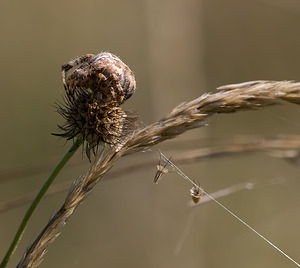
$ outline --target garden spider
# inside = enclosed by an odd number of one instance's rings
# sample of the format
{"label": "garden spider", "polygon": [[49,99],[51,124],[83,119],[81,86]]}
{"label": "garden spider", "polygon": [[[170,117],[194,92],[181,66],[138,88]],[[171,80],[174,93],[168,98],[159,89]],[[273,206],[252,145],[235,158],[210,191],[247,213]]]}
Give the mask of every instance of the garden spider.
{"label": "garden spider", "polygon": [[[78,89],[90,91],[95,94],[98,94],[99,99],[104,103],[115,102],[120,105],[134,93],[136,86],[134,75],[130,68],[116,56],[108,52],[104,52],[97,55],[91,54],[87,54],[82,56],[63,65],[62,66],[62,79],[68,98],[74,98]],[[73,68],[76,68],[69,75],[68,72]]]}

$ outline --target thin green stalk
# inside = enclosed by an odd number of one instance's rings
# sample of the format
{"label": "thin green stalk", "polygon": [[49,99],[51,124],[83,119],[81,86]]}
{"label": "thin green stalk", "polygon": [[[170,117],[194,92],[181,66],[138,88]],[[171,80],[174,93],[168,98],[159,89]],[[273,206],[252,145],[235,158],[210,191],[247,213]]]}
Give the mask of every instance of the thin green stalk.
{"label": "thin green stalk", "polygon": [[24,217],[14,238],[7,252],[0,265],[0,268],[4,268],[7,264],[10,258],[14,252],[24,232],[30,218],[35,209],[46,192],[58,174],[80,146],[82,142],[82,141],[78,139],[74,142],[72,146],[69,150],[64,156],[55,168],[46,181],[35,198],[31,204]]}

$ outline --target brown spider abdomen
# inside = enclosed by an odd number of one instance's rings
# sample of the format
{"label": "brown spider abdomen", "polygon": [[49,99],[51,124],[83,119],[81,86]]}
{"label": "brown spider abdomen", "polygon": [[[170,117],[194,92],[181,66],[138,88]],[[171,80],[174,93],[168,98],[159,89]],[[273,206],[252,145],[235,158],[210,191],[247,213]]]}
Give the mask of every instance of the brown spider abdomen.
{"label": "brown spider abdomen", "polygon": [[[88,54],[66,64],[62,66],[63,81],[68,95],[72,96],[78,87],[79,88],[89,90],[96,94],[99,93],[99,97],[105,104],[113,101],[121,104],[133,94],[136,88],[136,84],[134,75],[130,68],[116,56],[110,53],[103,52],[97,55]],[[67,75],[66,72],[77,65],[81,65],[71,73]]]}

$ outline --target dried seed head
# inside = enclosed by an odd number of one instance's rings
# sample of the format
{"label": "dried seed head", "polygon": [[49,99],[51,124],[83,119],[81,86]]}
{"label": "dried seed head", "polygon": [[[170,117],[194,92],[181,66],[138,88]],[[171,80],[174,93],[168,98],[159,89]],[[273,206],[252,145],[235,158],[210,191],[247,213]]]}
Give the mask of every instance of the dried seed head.
{"label": "dried seed head", "polygon": [[[102,53],[96,56],[89,54],[81,57],[62,66],[63,80],[66,92],[64,103],[58,105],[58,112],[63,116],[66,121],[63,126],[59,126],[63,133],[54,135],[64,137],[68,140],[75,138],[81,139],[84,144],[85,151],[90,160],[90,152],[96,154],[99,143],[105,143],[111,145],[115,145],[122,141],[126,136],[136,128],[136,116],[129,112],[123,111],[120,105],[134,93],[135,87],[135,80],[132,72],[124,63],[115,56],[109,53]],[[79,64],[82,64],[70,74],[66,74],[67,71]]]}
{"label": "dried seed head", "polygon": [[160,158],[159,162],[157,166],[157,171],[154,178],[154,183],[157,184],[158,184],[161,179],[163,175],[169,173],[169,171],[167,167],[167,166],[170,162],[171,156],[170,158],[166,160],[162,159],[162,155],[160,153]]}
{"label": "dried seed head", "polygon": [[195,204],[199,203],[202,196],[204,192],[203,190],[198,188],[194,186],[194,188],[193,186],[190,190],[190,195],[192,196],[192,200],[193,200]]}
{"label": "dried seed head", "polygon": [[[126,99],[131,97],[136,88],[136,81],[133,73],[126,64],[121,61],[118,57],[110,53],[105,52],[97,55],[89,54],[80,57],[62,66],[62,75],[63,81],[67,94],[71,96],[74,94],[75,89],[79,87],[85,89],[89,89],[100,95],[103,102],[109,102],[114,101],[121,105]],[[66,72],[79,65],[81,66],[78,67],[69,74]]]}

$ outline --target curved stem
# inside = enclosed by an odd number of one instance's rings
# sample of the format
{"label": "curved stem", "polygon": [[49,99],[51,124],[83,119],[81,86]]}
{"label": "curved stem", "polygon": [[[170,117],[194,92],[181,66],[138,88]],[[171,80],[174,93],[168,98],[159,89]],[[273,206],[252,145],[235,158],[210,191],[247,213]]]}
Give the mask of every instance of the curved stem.
{"label": "curved stem", "polygon": [[24,232],[29,220],[35,209],[46,192],[58,174],[80,146],[83,142],[80,140],[76,140],[73,144],[72,146],[57,165],[48,178],[31,204],[24,217],[14,238],[7,252],[0,265],[0,268],[4,268],[7,264],[10,258],[14,252]]}

